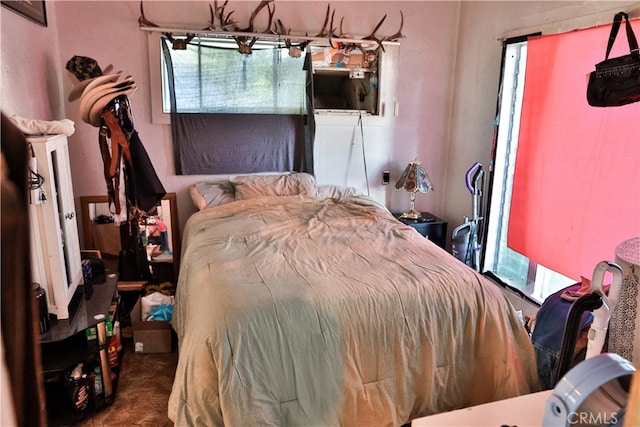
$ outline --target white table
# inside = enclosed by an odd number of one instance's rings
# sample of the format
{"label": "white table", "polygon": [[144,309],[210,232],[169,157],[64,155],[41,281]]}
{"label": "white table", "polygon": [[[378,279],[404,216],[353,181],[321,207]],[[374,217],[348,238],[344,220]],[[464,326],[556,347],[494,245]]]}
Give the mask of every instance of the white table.
{"label": "white table", "polygon": [[454,426],[458,427],[487,426],[495,427],[506,426],[515,426],[522,427],[533,426],[537,427],[542,426],[545,406],[548,397],[552,394],[553,390],[549,390],[540,392],[457,410],[437,414],[412,420],[411,427],[441,427]]}

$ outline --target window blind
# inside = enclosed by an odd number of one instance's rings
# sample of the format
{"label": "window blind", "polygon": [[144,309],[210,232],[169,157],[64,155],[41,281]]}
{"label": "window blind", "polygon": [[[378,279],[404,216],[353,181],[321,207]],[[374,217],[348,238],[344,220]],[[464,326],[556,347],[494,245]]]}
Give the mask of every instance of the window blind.
{"label": "window blind", "polygon": [[[515,167],[508,239],[507,243],[510,248],[551,269],[577,280],[582,276],[590,278],[597,263],[603,260],[613,260],[616,246],[624,240],[640,235],[640,102],[620,107],[600,108],[588,106],[586,99],[587,79],[595,64],[603,60],[611,25],[534,38],[528,41],[528,54],[519,141]],[[610,58],[630,53],[625,37],[618,36]],[[631,21],[636,34],[640,34],[640,19]]]}

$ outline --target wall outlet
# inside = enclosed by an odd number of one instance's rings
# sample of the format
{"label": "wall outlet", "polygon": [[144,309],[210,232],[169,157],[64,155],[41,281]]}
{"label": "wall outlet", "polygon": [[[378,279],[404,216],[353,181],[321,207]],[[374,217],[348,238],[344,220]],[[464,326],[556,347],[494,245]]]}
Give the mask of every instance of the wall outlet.
{"label": "wall outlet", "polygon": [[389,185],[390,181],[390,171],[383,171],[382,180],[382,184],[385,185]]}

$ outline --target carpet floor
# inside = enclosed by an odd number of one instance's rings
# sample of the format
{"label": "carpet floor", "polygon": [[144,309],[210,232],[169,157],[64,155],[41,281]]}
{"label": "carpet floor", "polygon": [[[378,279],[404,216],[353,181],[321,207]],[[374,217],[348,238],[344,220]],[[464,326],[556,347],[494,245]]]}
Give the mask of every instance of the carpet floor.
{"label": "carpet floor", "polygon": [[122,363],[115,398],[112,404],[103,408],[82,421],[78,426],[151,426],[156,427],[173,426],[167,415],[168,400],[177,364],[178,352],[149,354],[135,353],[132,339],[124,338],[123,343]]}

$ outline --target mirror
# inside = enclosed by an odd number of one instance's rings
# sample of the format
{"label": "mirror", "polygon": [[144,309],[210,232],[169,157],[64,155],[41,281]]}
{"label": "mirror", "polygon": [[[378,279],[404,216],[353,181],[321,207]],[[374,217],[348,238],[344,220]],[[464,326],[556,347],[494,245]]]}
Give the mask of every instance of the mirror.
{"label": "mirror", "polygon": [[[177,213],[176,193],[167,193],[158,205],[156,214],[142,217],[138,224],[142,241],[147,253],[147,258],[155,275],[176,285],[179,266],[180,244]],[[84,249],[99,249],[104,259],[117,259],[121,249],[120,228],[114,224],[114,215],[109,206],[107,196],[87,196],[79,198],[81,202],[84,245]],[[117,260],[116,265],[112,270],[117,271]]]}

